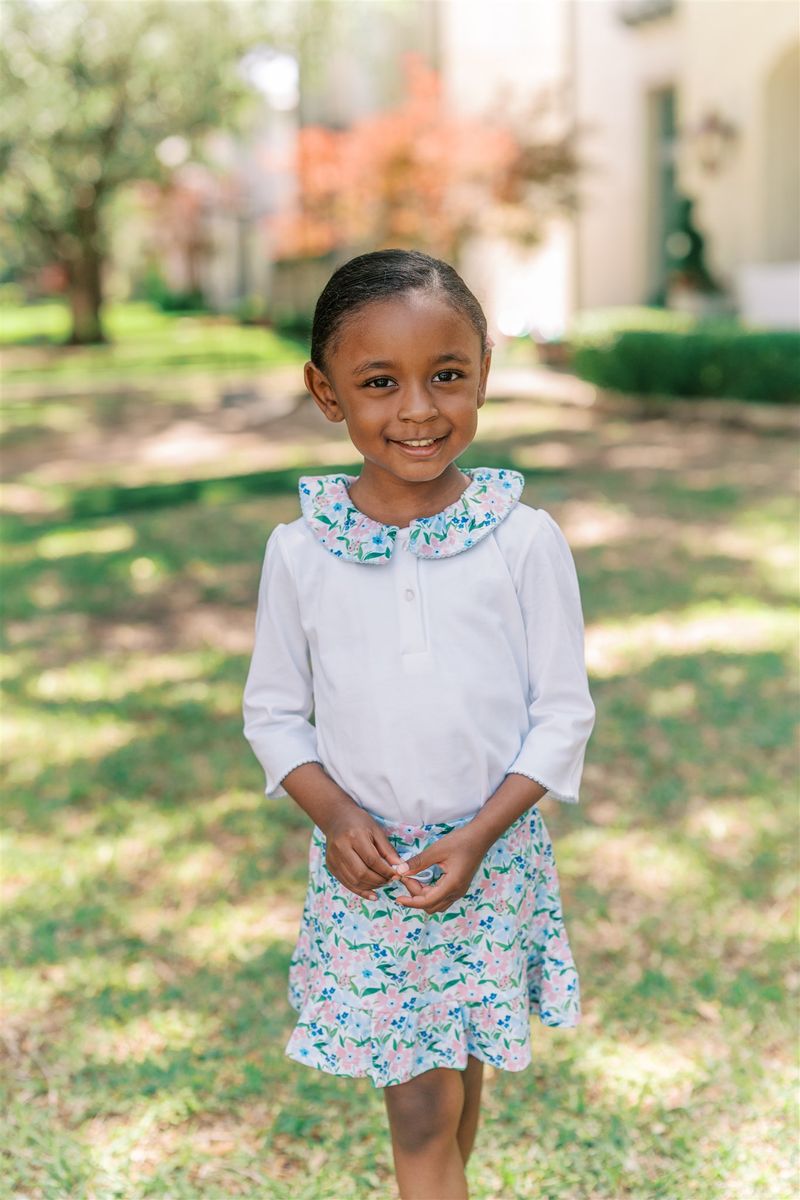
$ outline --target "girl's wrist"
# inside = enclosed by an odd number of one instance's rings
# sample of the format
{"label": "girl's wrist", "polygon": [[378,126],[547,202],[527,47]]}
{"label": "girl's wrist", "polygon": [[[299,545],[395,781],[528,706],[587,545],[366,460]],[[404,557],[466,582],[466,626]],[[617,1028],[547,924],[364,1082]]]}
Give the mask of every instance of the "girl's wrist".
{"label": "girl's wrist", "polygon": [[537,782],[517,773],[508,773],[499,787],[469,823],[469,827],[474,827],[473,834],[484,844],[486,852],[515,820],[540,800],[546,793],[546,789]]}
{"label": "girl's wrist", "polygon": [[357,814],[363,814],[364,810],[330,777],[318,763],[308,763],[297,768],[284,778],[283,786],[286,791],[328,838],[330,828],[350,816],[357,821]]}

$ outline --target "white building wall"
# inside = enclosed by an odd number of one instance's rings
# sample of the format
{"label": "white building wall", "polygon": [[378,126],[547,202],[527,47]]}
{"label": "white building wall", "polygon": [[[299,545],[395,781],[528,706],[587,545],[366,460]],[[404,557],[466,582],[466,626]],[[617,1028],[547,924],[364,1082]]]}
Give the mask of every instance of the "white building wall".
{"label": "white building wall", "polygon": [[[563,0],[498,0],[490,4],[483,0],[441,0],[437,7],[439,19],[438,56],[445,97],[457,112],[470,116],[498,112],[507,119],[519,118],[539,93],[555,88],[563,88],[569,78],[569,33]],[[531,252],[489,237],[474,241],[462,256],[461,269],[483,304],[493,333],[508,334],[534,329],[549,337],[563,331],[571,310],[571,233],[568,221],[548,219],[542,222],[542,247]]]}
{"label": "white building wall", "polygon": [[768,323],[800,324],[800,278],[797,305],[793,307],[794,275],[788,274],[785,247],[792,243],[791,230],[775,235],[775,220],[792,221],[798,194],[796,84],[790,68],[780,87],[779,119],[767,98],[767,85],[774,66],[800,39],[800,6],[792,0],[675,0],[673,12],[630,26],[620,19],[620,0],[443,0],[437,5],[441,67],[448,97],[458,110],[473,113],[488,109],[500,93],[528,99],[540,85],[572,78],[585,169],[581,185],[583,207],[577,222],[555,222],[545,248],[533,256],[482,244],[469,257],[470,271],[484,288],[495,323],[505,308],[520,315],[525,304],[532,323],[554,327],[567,322],[573,309],[642,303],[654,284],[653,219],[655,203],[649,98],[656,89],[675,87],[678,129],[689,133],[713,111],[738,126],[739,138],[715,175],[701,169],[696,145],[685,138],[677,156],[678,187],[695,200],[694,219],[705,239],[709,266],[742,304],[744,315],[757,318],[748,298],[769,294],[774,266],[774,295],[757,309]]}
{"label": "white building wall", "polygon": [[585,130],[582,142],[589,167],[582,182],[583,210],[579,217],[579,293],[576,307],[589,308],[644,302],[653,281],[648,276],[648,218],[654,202],[648,168],[648,93],[675,84],[679,64],[682,12],[640,26],[628,27],[619,20],[618,5],[600,0],[579,0],[577,6],[576,103],[579,126]]}

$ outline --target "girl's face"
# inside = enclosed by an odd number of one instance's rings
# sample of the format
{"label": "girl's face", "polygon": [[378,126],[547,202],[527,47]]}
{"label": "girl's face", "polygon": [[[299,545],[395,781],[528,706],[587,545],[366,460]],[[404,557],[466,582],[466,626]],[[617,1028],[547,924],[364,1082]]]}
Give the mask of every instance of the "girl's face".
{"label": "girl's face", "polygon": [[[477,412],[484,402],[491,351],[481,352],[481,338],[469,319],[433,293],[419,291],[400,294],[397,299],[375,301],[361,308],[341,327],[325,374],[309,361],[305,369],[305,383],[325,416],[333,422],[346,421],[351,440],[367,462],[401,480],[412,482],[435,480],[473,441],[477,427]],[[409,441],[433,442],[416,448]]]}

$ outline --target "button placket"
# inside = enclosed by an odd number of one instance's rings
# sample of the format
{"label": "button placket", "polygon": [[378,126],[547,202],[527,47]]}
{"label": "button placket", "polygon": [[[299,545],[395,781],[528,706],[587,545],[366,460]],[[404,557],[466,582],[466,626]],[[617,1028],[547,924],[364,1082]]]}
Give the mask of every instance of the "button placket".
{"label": "button placket", "polygon": [[397,549],[398,570],[397,588],[401,636],[401,652],[405,654],[418,653],[427,649],[427,642],[424,625],[419,575],[420,563],[419,557],[408,551],[405,541]]}

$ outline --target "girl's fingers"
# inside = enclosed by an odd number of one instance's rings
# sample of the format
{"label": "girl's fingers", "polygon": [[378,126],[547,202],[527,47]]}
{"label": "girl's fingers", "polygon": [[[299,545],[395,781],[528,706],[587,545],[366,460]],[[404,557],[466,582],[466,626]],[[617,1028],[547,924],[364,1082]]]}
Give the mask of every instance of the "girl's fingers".
{"label": "girl's fingers", "polygon": [[450,903],[457,897],[451,897],[450,893],[451,883],[444,874],[436,883],[423,889],[423,893],[417,896],[408,898],[401,896],[397,897],[397,903],[410,908],[424,909],[428,911],[446,900]]}
{"label": "girl's fingers", "polygon": [[359,852],[350,847],[341,857],[342,867],[354,881],[356,887],[365,887],[369,889],[380,886],[386,882],[387,878],[394,878],[392,872],[386,867],[386,875],[381,874],[367,865],[361,857]]}
{"label": "girl's fingers", "polygon": [[409,893],[413,896],[420,896],[424,891],[424,886],[420,881],[412,877],[403,876],[402,881]]}
{"label": "girl's fingers", "polygon": [[360,846],[357,852],[363,863],[378,875],[385,879],[391,879],[395,877],[396,872],[394,867],[378,851],[374,845],[369,844],[362,848]]}
{"label": "girl's fingers", "polygon": [[381,856],[389,865],[393,872],[397,872],[403,875],[408,870],[404,861],[380,829],[376,829],[373,836],[375,844]]}
{"label": "girl's fingers", "polygon": [[430,866],[439,865],[443,859],[441,852],[436,850],[436,843],[433,843],[418,854],[412,856],[405,860],[409,874],[414,874]]}

